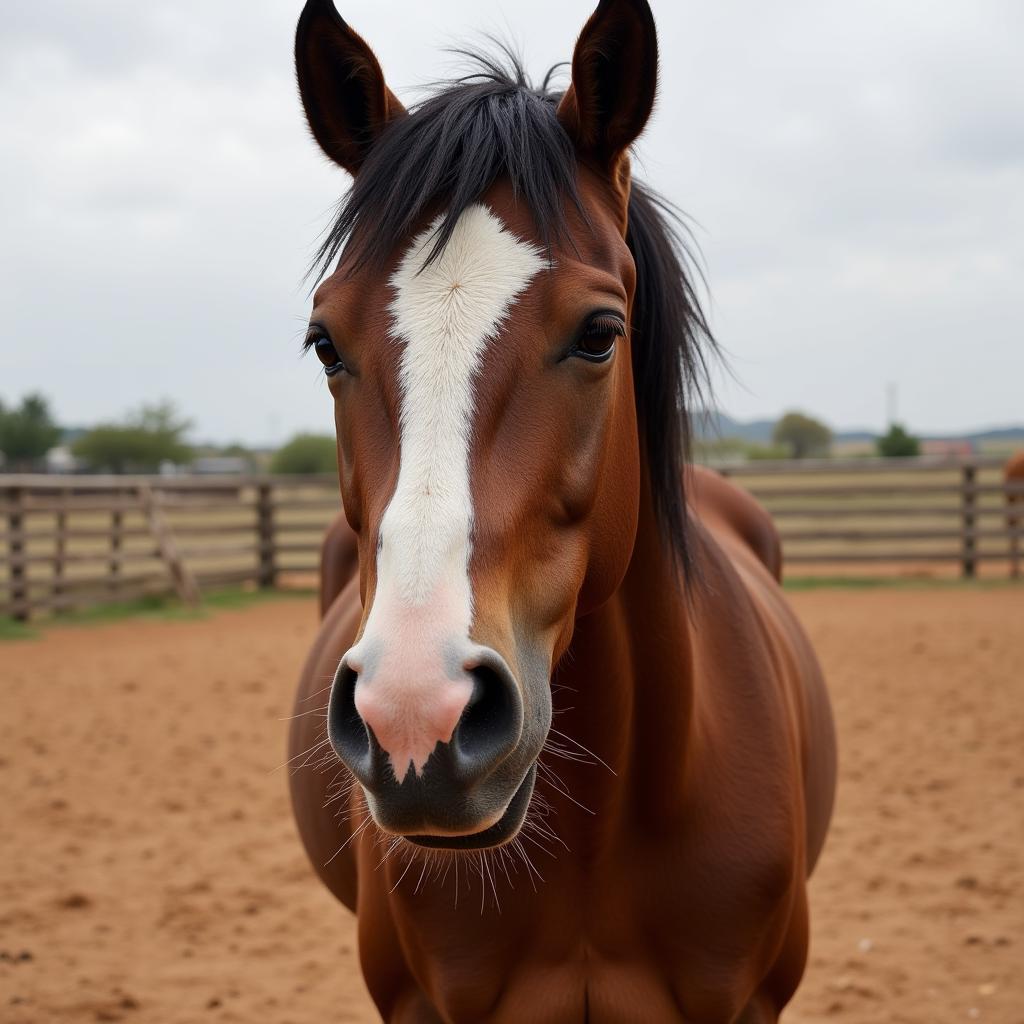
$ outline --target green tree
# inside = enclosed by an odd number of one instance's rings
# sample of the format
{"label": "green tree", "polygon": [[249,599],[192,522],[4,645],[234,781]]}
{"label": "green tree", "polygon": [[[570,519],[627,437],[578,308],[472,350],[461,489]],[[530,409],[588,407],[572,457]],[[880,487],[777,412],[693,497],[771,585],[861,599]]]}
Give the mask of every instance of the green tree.
{"label": "green tree", "polygon": [[183,440],[192,423],[179,415],[170,401],[165,401],[152,405],[145,405],[127,417],[123,424],[109,423],[96,425],[73,444],[73,454],[82,460],[94,471],[129,472],[155,472],[163,462],[184,463],[192,458],[192,448]]}
{"label": "green tree", "polygon": [[788,450],[791,457],[798,459],[819,455],[824,456],[828,454],[832,438],[831,430],[823,423],[798,411],[792,411],[786,413],[776,424],[773,431],[773,443]]}
{"label": "green tree", "polygon": [[776,444],[764,445],[753,443],[747,443],[744,448],[745,457],[749,461],[766,461],[783,460],[789,457],[790,451],[788,447]]}
{"label": "green tree", "polygon": [[880,436],[876,442],[878,453],[884,457],[906,457],[919,455],[921,450],[919,439],[907,432],[903,425],[893,422],[885,435]]}
{"label": "green tree", "polygon": [[37,393],[24,396],[18,408],[5,409],[0,402],[0,451],[4,456],[4,467],[9,470],[34,468],[60,440],[61,431],[52,418],[46,399]]}
{"label": "green tree", "polygon": [[337,451],[335,438],[331,436],[304,433],[297,435],[275,452],[271,460],[270,469],[271,473],[292,474],[306,474],[337,473]]}

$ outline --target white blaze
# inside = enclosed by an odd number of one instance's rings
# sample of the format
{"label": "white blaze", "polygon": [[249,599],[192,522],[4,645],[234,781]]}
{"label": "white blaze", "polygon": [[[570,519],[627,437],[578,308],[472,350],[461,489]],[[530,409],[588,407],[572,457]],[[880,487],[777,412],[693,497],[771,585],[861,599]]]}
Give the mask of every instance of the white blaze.
{"label": "white blaze", "polygon": [[355,703],[389,754],[398,779],[403,779],[410,761],[419,771],[438,741],[448,742],[473,686],[460,665],[472,649],[469,637],[473,603],[468,573],[473,512],[469,475],[475,375],[488,342],[494,338],[516,299],[544,263],[540,252],[505,229],[501,221],[483,205],[473,205],[462,214],[447,245],[432,263],[425,265],[439,221],[416,237],[393,275],[393,333],[403,347],[400,363],[400,468],[396,488],[381,522],[374,601],[361,642],[349,652],[349,663],[359,674]]}

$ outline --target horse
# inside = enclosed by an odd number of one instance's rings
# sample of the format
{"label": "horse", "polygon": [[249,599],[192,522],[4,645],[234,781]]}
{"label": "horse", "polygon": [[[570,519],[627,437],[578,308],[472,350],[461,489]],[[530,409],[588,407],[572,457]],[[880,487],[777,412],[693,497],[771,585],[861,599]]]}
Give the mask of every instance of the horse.
{"label": "horse", "polygon": [[668,205],[630,173],[630,151],[654,105],[659,51],[653,15],[645,0],[602,0],[576,41],[567,89],[531,85],[513,54],[479,57],[476,72],[443,85],[408,111],[387,86],[377,57],[327,0],[307,0],[294,44],[300,97],[314,141],[354,180],[320,246],[314,270],[321,272],[305,342],[322,363],[335,414],[342,512],[323,545],[322,622],[302,672],[289,737],[292,803],[300,837],[322,883],[357,916],[359,959],[367,987],[384,1021],[405,1022],[744,1022],[774,1022],[799,985],[809,946],[808,877],[823,847],[835,793],[836,751],[829,699],[814,651],[782,594],[780,542],[769,516],[749,494],[689,461],[689,417],[715,352],[683,234]]}
{"label": "horse", "polygon": [[1004,485],[1007,492],[1007,526],[1009,535],[1010,575],[1012,579],[1020,579],[1020,535],[1022,520],[1017,510],[1018,505],[1024,504],[1024,451],[1019,451],[1010,457],[1004,467]]}

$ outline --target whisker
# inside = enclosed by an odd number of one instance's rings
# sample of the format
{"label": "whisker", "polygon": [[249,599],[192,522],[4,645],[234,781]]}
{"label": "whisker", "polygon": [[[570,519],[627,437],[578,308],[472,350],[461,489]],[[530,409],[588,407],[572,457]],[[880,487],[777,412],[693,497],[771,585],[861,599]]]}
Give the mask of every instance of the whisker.
{"label": "whisker", "polygon": [[481,890],[480,915],[483,915],[485,907],[485,903],[486,887],[484,881],[484,870],[483,872],[482,854],[478,854],[479,862],[477,866],[481,879]]}
{"label": "whisker", "polygon": [[[380,869],[386,862],[394,851],[401,843],[401,837],[392,837],[390,842],[383,856],[376,866],[375,871]],[[386,835],[387,834],[382,833],[381,843]]]}
{"label": "whisker", "polygon": [[304,702],[310,700],[323,693],[330,690],[333,685],[333,674],[323,677],[332,680],[325,686],[304,696],[301,700]]}
{"label": "whisker", "polygon": [[[326,745],[329,745],[329,739],[325,736],[305,750],[298,753],[269,771],[268,774],[273,774],[289,766],[292,770],[292,775],[299,769],[306,767],[310,758]],[[292,763],[300,758],[306,758],[303,762],[297,765]]]}
{"label": "whisker", "polygon": [[297,712],[289,716],[284,716],[277,719],[280,722],[288,722],[293,721],[316,714],[320,714],[321,716],[327,718],[327,713],[328,705],[324,704],[314,708],[307,709],[303,711]]}
{"label": "whisker", "polygon": [[[340,786],[337,786],[337,792],[327,796],[323,806],[326,808],[333,803],[339,802],[351,795],[357,785],[357,781],[353,776],[348,776]],[[346,773],[344,768],[340,774],[325,787],[325,794],[337,785],[337,781],[340,775]]]}
{"label": "whisker", "polygon": [[612,775],[617,777],[617,774],[605,760],[581,743],[570,736],[552,727],[549,731],[569,742],[594,759],[608,770]]}
{"label": "whisker", "polygon": [[338,855],[359,835],[365,830],[373,819],[368,815],[361,826],[352,833],[349,837],[329,859],[325,862],[324,867],[329,866]]}
{"label": "whisker", "polygon": [[488,877],[490,881],[492,892],[495,900],[495,904],[499,914],[501,914],[501,905],[494,876],[494,859],[491,851],[487,851],[489,855],[486,859]]}
{"label": "whisker", "polygon": [[539,768],[543,769],[539,777],[572,803],[590,815],[596,815],[595,811],[583,804],[571,795],[567,790],[564,783],[556,773],[547,765],[538,760],[537,764]]}
{"label": "whisker", "polygon": [[[514,888],[511,877],[509,873],[509,864],[508,866],[509,855],[506,847],[503,846],[497,849],[497,856],[498,866],[503,873],[510,888]],[[516,870],[514,864],[512,870]]]}
{"label": "whisker", "polygon": [[516,835],[511,844],[521,858],[527,869],[533,891],[538,892],[534,876],[543,883],[544,879],[533,863],[521,841],[520,837]]}
{"label": "whisker", "polygon": [[597,764],[597,762],[588,757],[557,745],[548,739],[542,748],[542,752],[549,752],[555,756],[580,764]]}
{"label": "whisker", "polygon": [[423,868],[416,885],[414,889],[414,895],[418,894],[419,891],[427,871],[427,869],[431,862],[429,857],[424,859]]}
{"label": "whisker", "polygon": [[444,871],[439,880],[439,887],[443,889],[453,862],[455,862],[457,867],[457,858],[439,858],[439,863],[444,863]]}
{"label": "whisker", "polygon": [[524,829],[521,833],[523,839],[530,842],[544,853],[553,859],[557,859],[556,855],[533,836],[529,834],[530,830],[535,831],[545,838],[559,843],[567,852],[572,853],[567,844],[556,834],[550,831],[545,830],[535,823],[531,823],[529,831],[524,824]]}
{"label": "whisker", "polygon": [[389,891],[389,894],[393,894],[405,877],[414,862],[414,858],[410,857],[410,858],[404,870],[394,885]]}

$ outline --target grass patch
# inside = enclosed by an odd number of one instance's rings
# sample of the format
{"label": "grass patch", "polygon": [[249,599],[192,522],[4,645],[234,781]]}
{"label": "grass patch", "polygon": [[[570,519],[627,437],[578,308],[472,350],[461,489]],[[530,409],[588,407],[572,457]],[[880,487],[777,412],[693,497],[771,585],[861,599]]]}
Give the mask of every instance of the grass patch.
{"label": "grass patch", "polygon": [[8,617],[0,617],[0,642],[32,639],[38,636],[38,631],[30,626]]}
{"label": "grass patch", "polygon": [[7,618],[0,618],[0,641],[37,638],[47,628],[67,626],[84,627],[102,625],[127,619],[170,621],[200,620],[217,611],[242,609],[269,601],[296,598],[309,598],[316,593],[311,589],[248,589],[241,586],[205,591],[200,607],[192,609],[172,595],[150,595],[134,600],[99,605],[57,613],[47,618],[34,620],[30,626]]}
{"label": "grass patch", "polygon": [[[311,588],[253,589],[237,586],[215,589],[204,593],[201,606],[193,610],[172,595],[152,595],[130,601],[109,603],[60,613],[26,624],[7,617],[0,617],[0,643],[36,639],[49,628],[68,626],[80,627],[97,626],[129,619],[156,621],[194,621],[204,619],[217,611],[239,610],[270,601],[312,598],[317,593]],[[905,577],[821,575],[817,576],[795,576],[784,579],[783,586],[786,591],[797,592],[833,589],[849,590],[900,589],[990,590],[1024,586],[1020,581],[999,578],[967,580],[955,578],[936,579]]]}
{"label": "grass patch", "polygon": [[316,590],[311,588],[251,589],[240,587],[232,587],[213,590],[203,595],[203,606],[212,609],[227,609],[244,608],[269,601],[292,598],[308,598],[317,594]]}

